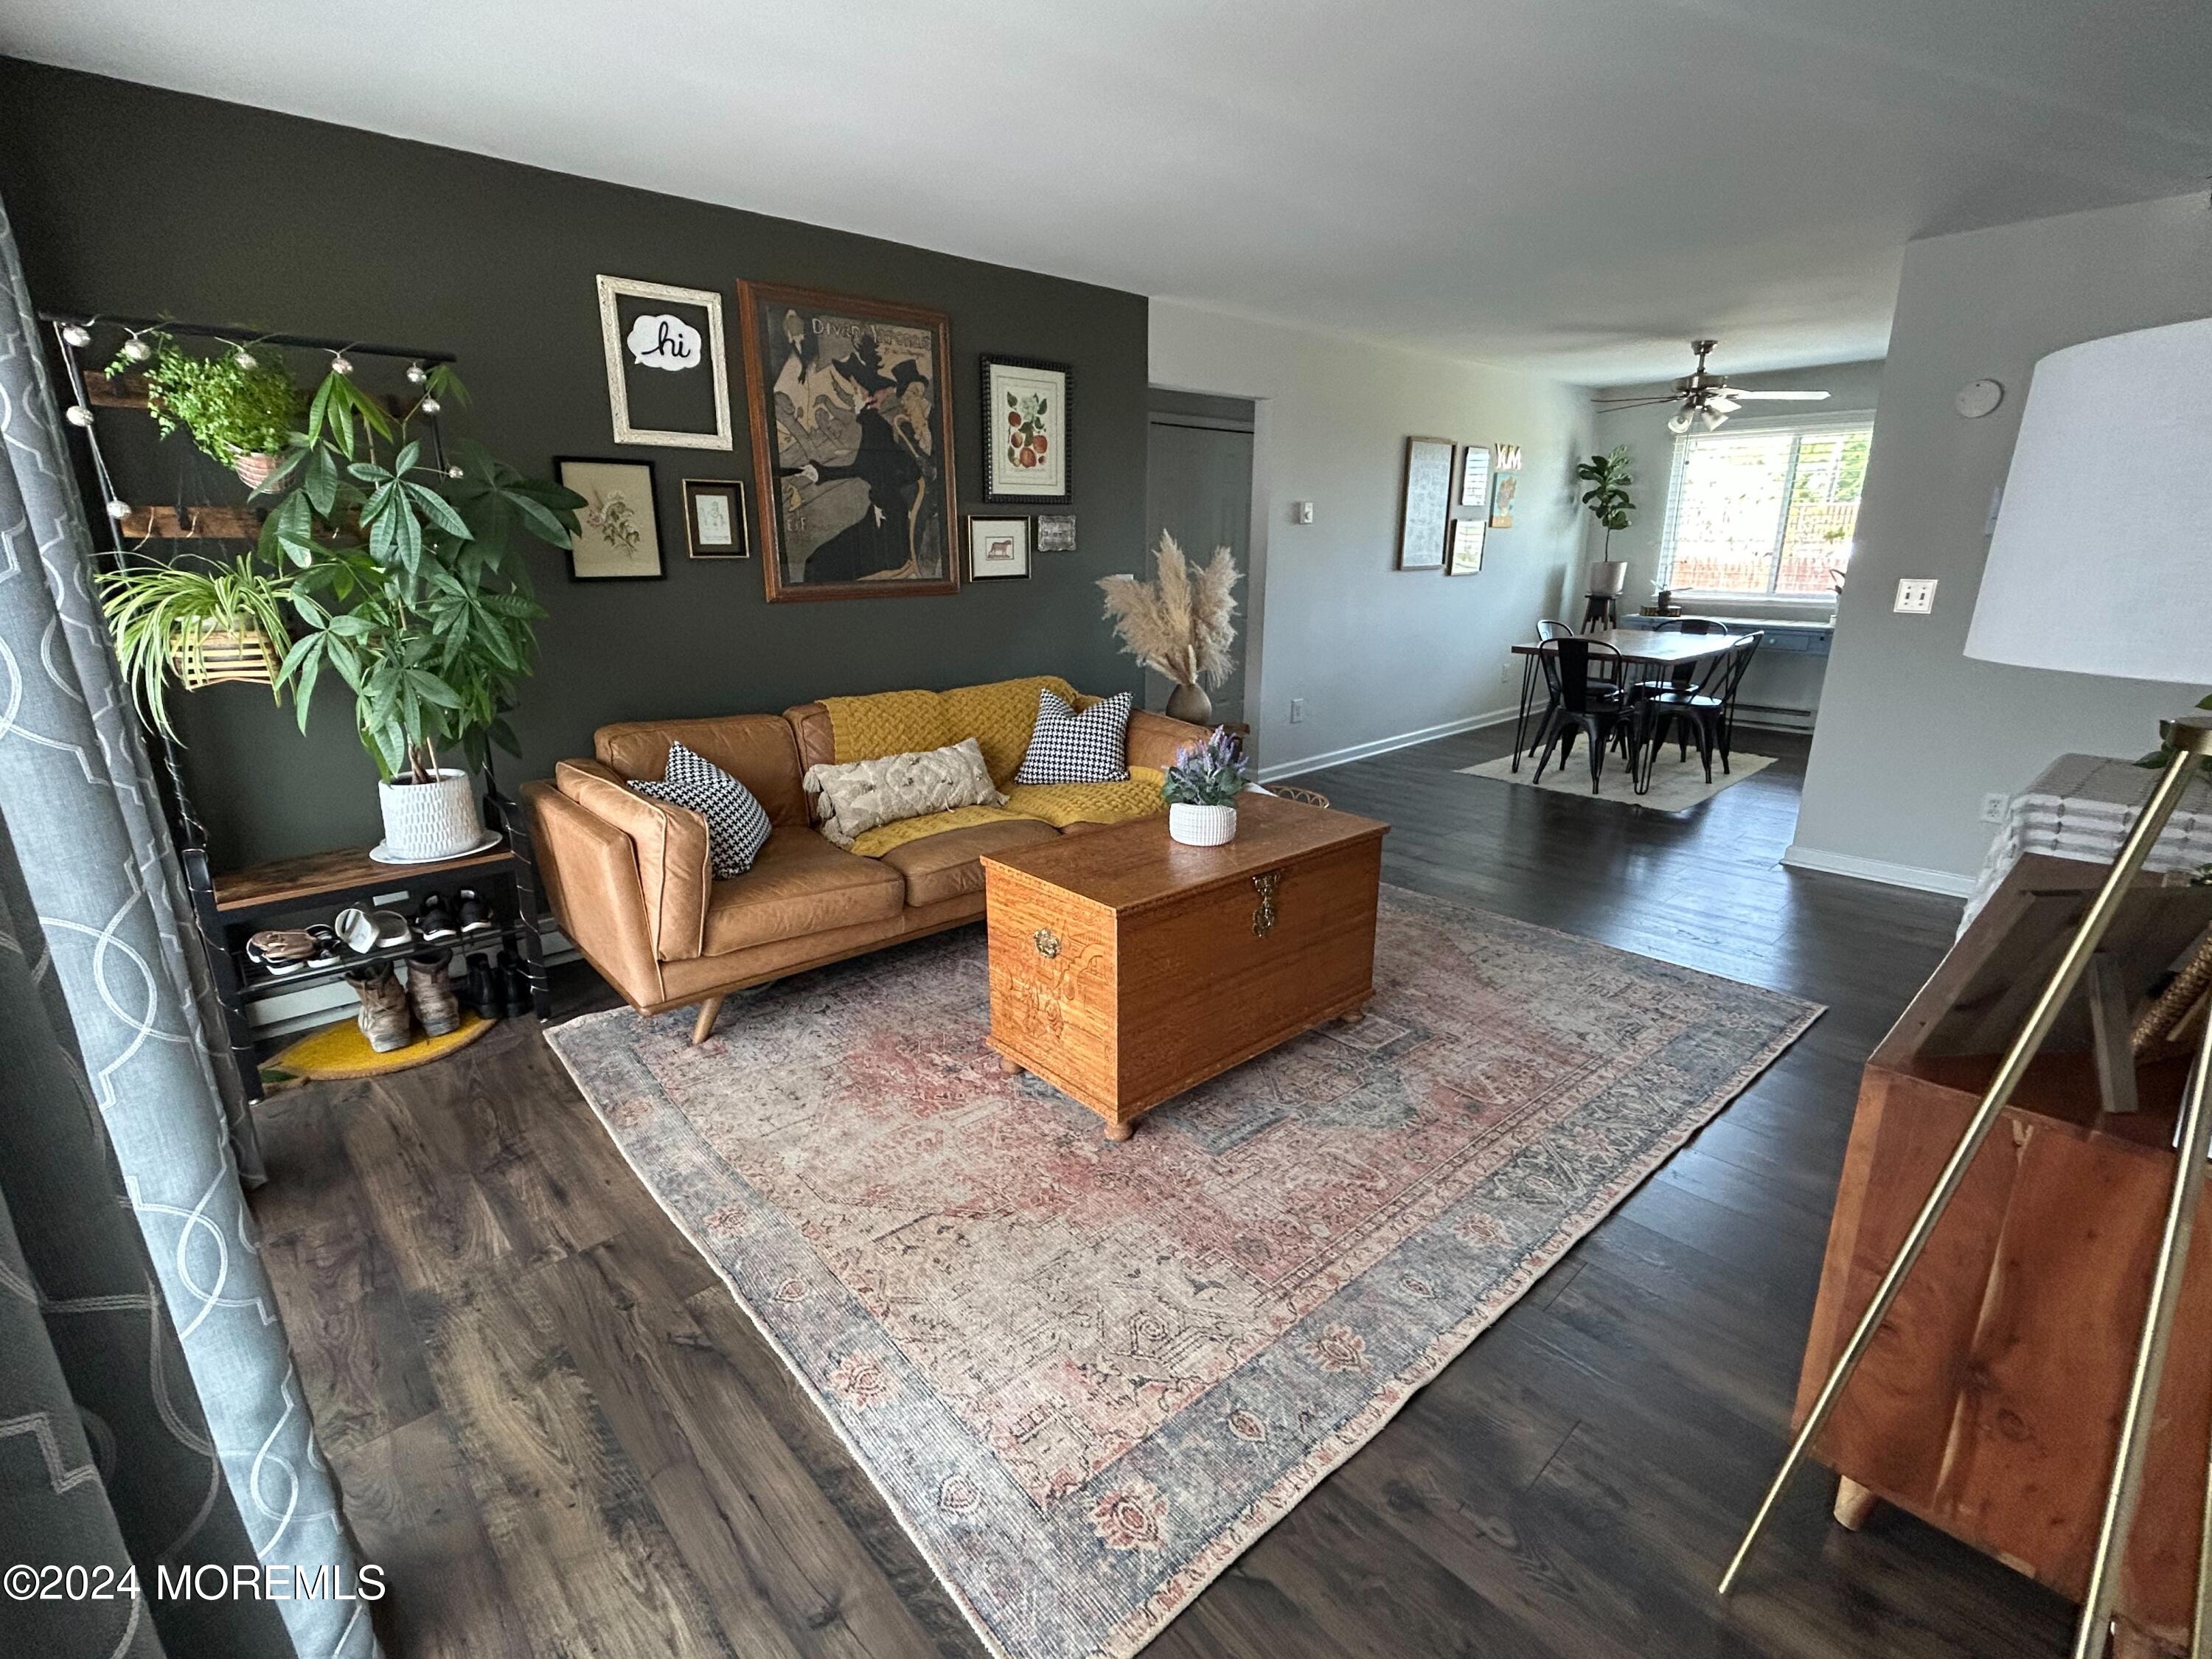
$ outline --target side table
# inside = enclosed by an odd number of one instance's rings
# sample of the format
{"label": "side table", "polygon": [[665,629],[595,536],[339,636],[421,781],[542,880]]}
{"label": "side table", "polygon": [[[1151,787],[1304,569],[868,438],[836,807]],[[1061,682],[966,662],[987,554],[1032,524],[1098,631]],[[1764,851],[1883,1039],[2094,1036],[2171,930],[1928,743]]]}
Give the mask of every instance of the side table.
{"label": "side table", "polygon": [[258,1102],[264,1095],[246,1009],[266,998],[343,979],[347,971],[377,962],[395,962],[428,949],[420,941],[364,952],[342,947],[338,963],[279,975],[255,970],[246,956],[246,943],[253,933],[307,913],[324,922],[348,905],[392,904],[436,890],[471,886],[484,899],[498,927],[502,945],[515,953],[529,981],[535,1018],[544,1023],[552,1012],[540,939],[538,881],[525,815],[503,796],[489,792],[484,801],[486,827],[503,836],[501,843],[478,853],[434,863],[402,866],[373,861],[367,848],[344,848],[283,860],[219,875],[212,873],[204,848],[190,844],[179,849],[210,970],[223,1013],[228,1048],[247,1102]]}

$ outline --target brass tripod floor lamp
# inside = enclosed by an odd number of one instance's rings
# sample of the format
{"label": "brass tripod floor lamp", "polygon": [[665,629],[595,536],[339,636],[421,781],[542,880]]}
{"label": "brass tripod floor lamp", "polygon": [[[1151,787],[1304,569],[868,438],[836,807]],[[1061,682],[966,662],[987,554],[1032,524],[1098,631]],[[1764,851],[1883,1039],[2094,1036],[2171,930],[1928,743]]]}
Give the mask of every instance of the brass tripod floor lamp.
{"label": "brass tripod floor lamp", "polygon": [[[2212,318],[2088,342],[2049,355],[2036,366],[1964,652],[1969,658],[2035,668],[2203,687],[2212,684]],[[1718,1587],[1729,1591],[1785,1486],[1832,1413],[1988,1134],[2072,995],[2187,785],[2212,754],[2212,715],[2193,712],[2159,725],[2169,753],[2146,804],[1819,1392]],[[2212,1019],[2207,1019],[2182,1098],[2175,1169],[2073,1653],[2074,1659],[2101,1659],[2109,1639],[2119,1559],[2129,1533],[2212,1133]],[[2208,1468],[2191,1659],[2212,1659],[2212,1468]],[[2004,682],[1990,676],[1990,695],[2004,696]]]}

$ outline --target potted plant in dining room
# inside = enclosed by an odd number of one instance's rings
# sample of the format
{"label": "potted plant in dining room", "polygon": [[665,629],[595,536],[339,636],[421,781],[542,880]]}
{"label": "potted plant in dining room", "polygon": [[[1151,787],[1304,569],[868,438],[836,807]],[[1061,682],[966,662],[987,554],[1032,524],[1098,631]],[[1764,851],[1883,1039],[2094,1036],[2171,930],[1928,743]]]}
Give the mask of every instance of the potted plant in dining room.
{"label": "potted plant in dining room", "polygon": [[265,489],[299,421],[305,399],[280,352],[257,353],[249,344],[228,343],[222,352],[209,356],[185,350],[167,333],[151,331],[131,336],[108,373],[114,378],[136,370],[143,372],[149,409],[164,438],[183,427],[203,452],[234,471],[252,491]]}
{"label": "potted plant in dining room", "polygon": [[1237,738],[1225,728],[1216,727],[1204,744],[1184,750],[1164,772],[1161,794],[1169,805],[1169,832],[1175,841],[1198,847],[1221,846],[1233,840],[1237,832],[1237,799],[1249,781],[1249,770]]}
{"label": "potted plant in dining room", "polygon": [[1629,492],[1634,484],[1628,450],[1624,444],[1606,453],[1593,454],[1576,467],[1575,478],[1589,485],[1578,499],[1605,531],[1600,562],[1591,575],[1587,591],[1592,594],[1619,594],[1626,585],[1626,562],[1610,560],[1610,539],[1613,532],[1628,528],[1636,506]]}
{"label": "potted plant in dining room", "polygon": [[261,493],[275,497],[254,552],[205,575],[173,565],[131,564],[103,579],[103,603],[124,663],[157,726],[170,731],[161,691],[169,675],[194,689],[181,639],[218,633],[243,616],[281,656],[267,671],[280,696],[289,691],[303,733],[319,688],[333,675],[353,696],[356,732],[378,769],[385,839],[374,855],[392,863],[424,862],[457,855],[486,841],[469,771],[447,763],[450,757],[481,765],[491,744],[517,750],[507,716],[535,657],[534,621],[545,614],[532,597],[517,543],[523,533],[565,549],[575,530],[580,496],[547,480],[526,478],[473,443],[455,443],[451,465],[414,428],[445,400],[459,404],[467,393],[447,365],[433,371],[416,402],[396,416],[352,381],[351,365],[340,358],[307,405],[301,429],[289,432]]}
{"label": "potted plant in dining room", "polygon": [[1170,717],[1197,725],[1210,725],[1213,710],[1204,687],[1220,685],[1233,667],[1235,586],[1240,577],[1228,547],[1218,547],[1207,565],[1193,568],[1171,535],[1163,530],[1156,553],[1156,579],[1148,584],[1126,574],[1100,579],[1106,610],[1125,652],[1176,684],[1164,710]]}

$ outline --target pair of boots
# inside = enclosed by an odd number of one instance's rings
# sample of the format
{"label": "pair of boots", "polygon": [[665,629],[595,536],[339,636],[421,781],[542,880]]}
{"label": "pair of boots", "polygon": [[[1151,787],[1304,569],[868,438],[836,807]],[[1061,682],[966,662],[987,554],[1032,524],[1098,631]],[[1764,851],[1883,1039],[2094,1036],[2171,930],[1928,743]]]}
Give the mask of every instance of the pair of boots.
{"label": "pair of boots", "polygon": [[532,1011],[532,998],[527,973],[511,951],[502,950],[495,964],[485,954],[472,954],[467,958],[468,970],[461,992],[462,1000],[471,1010],[485,1019],[528,1016]]}
{"label": "pair of boots", "polygon": [[374,1052],[387,1053],[406,1047],[413,1039],[412,1024],[418,1021],[425,1035],[433,1037],[451,1034],[460,1025],[460,1000],[453,986],[443,951],[409,958],[407,978],[403,987],[388,963],[378,963],[349,971],[347,976],[362,1003],[356,1022]]}

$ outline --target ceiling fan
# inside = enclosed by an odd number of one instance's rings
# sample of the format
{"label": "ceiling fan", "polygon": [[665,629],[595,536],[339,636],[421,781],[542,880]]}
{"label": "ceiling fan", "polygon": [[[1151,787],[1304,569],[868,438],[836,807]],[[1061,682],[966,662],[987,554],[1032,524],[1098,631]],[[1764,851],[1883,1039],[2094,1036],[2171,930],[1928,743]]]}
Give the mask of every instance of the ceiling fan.
{"label": "ceiling fan", "polygon": [[1719,343],[1712,338],[1689,342],[1698,361],[1693,373],[1675,381],[1672,392],[1664,395],[1597,399],[1597,406],[1601,412],[1668,404],[1679,404],[1679,411],[1667,422],[1669,430],[1676,434],[1686,433],[1694,422],[1701,420],[1706,430],[1717,428],[1746,401],[1809,402],[1824,400],[1831,395],[1826,391],[1769,391],[1737,389],[1728,385],[1724,377],[1710,371],[1705,359]]}

